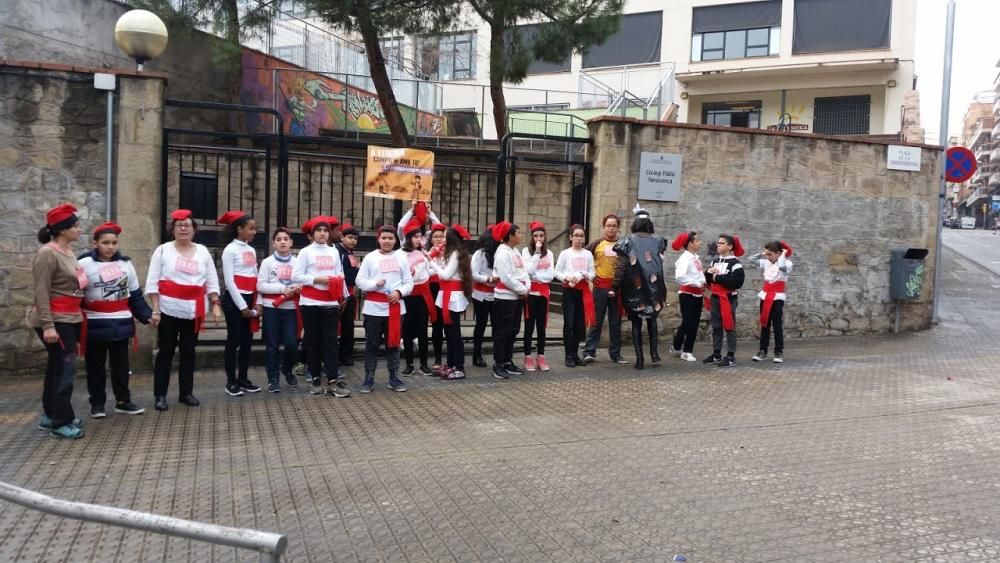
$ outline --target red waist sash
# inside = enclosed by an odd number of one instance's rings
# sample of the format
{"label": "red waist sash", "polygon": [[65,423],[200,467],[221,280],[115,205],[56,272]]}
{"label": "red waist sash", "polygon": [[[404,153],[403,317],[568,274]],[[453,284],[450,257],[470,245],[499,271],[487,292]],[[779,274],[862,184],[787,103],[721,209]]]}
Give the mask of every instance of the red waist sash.
{"label": "red waist sash", "polygon": [[[386,344],[387,348],[399,348],[401,340],[401,309],[400,302],[390,303],[387,295],[379,292],[370,292],[365,295],[366,300],[376,303],[385,303],[389,305],[389,318],[387,340]],[[367,335],[371,337],[377,335]]]}
{"label": "red waist sash", "polygon": [[[725,331],[732,331],[735,327],[735,322],[730,299],[731,290],[720,284],[712,283],[710,286],[712,296],[718,297],[720,304],[720,313],[722,317],[723,327]],[[705,309],[710,311],[711,304],[709,295],[705,295]]]}
{"label": "red waist sash", "polygon": [[[425,282],[420,284],[415,284],[411,293],[412,296],[418,296],[423,298],[428,314],[428,319],[431,324],[437,321],[437,315],[433,297],[431,293],[429,282]],[[447,309],[447,301],[443,299],[443,309]],[[447,319],[448,313],[444,313],[444,314]]]}
{"label": "red waist sash", "polygon": [[452,324],[451,312],[449,307],[451,295],[454,291],[462,292],[462,284],[461,280],[440,280],[439,283],[440,291],[443,292],[442,299],[442,309],[443,323],[447,325]]}
{"label": "red waist sash", "polygon": [[592,327],[596,325],[596,314],[593,294],[588,284],[587,280],[581,280],[573,285],[565,285],[566,288],[572,289],[580,292],[583,300],[585,323],[586,327]]}
{"label": "red waist sash", "polygon": [[778,293],[784,293],[786,288],[786,282],[782,281],[777,281],[773,282],[764,282],[763,289],[765,296],[762,305],[759,320],[761,328],[766,327],[775,298]]}
{"label": "red waist sash", "polygon": [[[546,303],[545,308],[545,315],[544,326],[547,327],[550,300],[551,296],[551,288],[548,282],[531,281],[529,292],[537,292],[544,298]],[[525,300],[525,319],[531,319],[529,301],[528,300]]]}
{"label": "red waist sash", "polygon": [[683,293],[689,294],[697,296],[703,296],[704,292],[704,288],[692,285],[680,285],[678,292]]}
{"label": "red waist sash", "polygon": [[111,313],[126,312],[130,311],[128,299],[124,299],[107,301],[88,301],[84,302],[83,307],[86,311],[97,313]]}
{"label": "red waist sash", "polygon": [[301,296],[317,301],[327,302],[331,305],[338,304],[344,299],[343,295],[344,287],[344,277],[334,277],[329,280],[327,290],[321,290],[313,286],[306,285],[302,287]]}
{"label": "red waist sash", "polygon": [[[87,325],[85,312],[81,308],[82,297],[61,296],[50,298],[50,312],[60,314],[80,314],[84,317],[81,326],[80,340],[77,343],[77,355],[81,356],[85,354],[87,336],[86,331]],[[60,344],[65,351],[65,346],[60,338]]]}
{"label": "red waist sash", "polygon": [[[234,280],[235,284],[241,293],[248,293],[252,294],[248,307],[252,309],[256,306],[256,301],[257,297],[256,293],[257,279],[255,276],[250,276],[234,275]],[[260,328],[260,317],[252,317],[250,321],[251,325],[251,332],[259,332]]]}
{"label": "red waist sash", "polygon": [[195,301],[195,310],[194,329],[196,333],[202,331],[206,312],[205,300],[206,296],[206,290],[205,286],[198,286],[182,284],[177,283],[170,280],[160,280],[158,285],[160,295],[180,300]]}
{"label": "red waist sash", "polygon": [[[596,276],[593,281],[594,285],[594,289],[603,289],[613,291],[613,279]],[[618,304],[619,316],[624,317],[625,315],[625,309],[620,292],[616,292],[615,300]]]}
{"label": "red waist sash", "polygon": [[487,293],[493,293],[495,288],[494,286],[486,283],[477,282],[473,284],[473,289],[480,292]]}

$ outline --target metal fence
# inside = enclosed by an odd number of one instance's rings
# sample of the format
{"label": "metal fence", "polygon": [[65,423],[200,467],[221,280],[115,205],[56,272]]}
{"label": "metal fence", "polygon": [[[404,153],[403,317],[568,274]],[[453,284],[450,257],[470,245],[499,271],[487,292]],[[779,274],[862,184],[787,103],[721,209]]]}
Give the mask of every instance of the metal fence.
{"label": "metal fence", "polygon": [[68,501],[56,498],[0,481],[0,499],[34,510],[62,517],[184,538],[259,552],[263,561],[278,562],[287,549],[288,541],[284,535],[242,528],[235,528],[101,505]]}

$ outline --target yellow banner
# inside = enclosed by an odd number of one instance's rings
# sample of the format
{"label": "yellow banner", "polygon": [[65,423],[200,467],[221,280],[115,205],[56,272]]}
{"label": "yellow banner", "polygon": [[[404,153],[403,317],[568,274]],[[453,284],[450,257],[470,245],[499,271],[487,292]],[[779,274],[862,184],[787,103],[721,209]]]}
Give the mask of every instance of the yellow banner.
{"label": "yellow banner", "polygon": [[434,152],[407,148],[391,148],[368,145],[364,195],[369,196],[410,201],[431,201],[433,182]]}

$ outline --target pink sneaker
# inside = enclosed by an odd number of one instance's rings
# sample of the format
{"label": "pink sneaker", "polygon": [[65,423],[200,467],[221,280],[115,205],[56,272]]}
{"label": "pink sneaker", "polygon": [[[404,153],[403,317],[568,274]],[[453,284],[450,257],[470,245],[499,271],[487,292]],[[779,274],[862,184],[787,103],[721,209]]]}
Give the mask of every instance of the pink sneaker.
{"label": "pink sneaker", "polygon": [[525,356],[523,363],[525,371],[532,372],[536,371],[536,368],[534,360],[532,356]]}
{"label": "pink sneaker", "polygon": [[550,371],[549,365],[548,365],[544,355],[537,355],[537,368],[541,371],[546,372]]}

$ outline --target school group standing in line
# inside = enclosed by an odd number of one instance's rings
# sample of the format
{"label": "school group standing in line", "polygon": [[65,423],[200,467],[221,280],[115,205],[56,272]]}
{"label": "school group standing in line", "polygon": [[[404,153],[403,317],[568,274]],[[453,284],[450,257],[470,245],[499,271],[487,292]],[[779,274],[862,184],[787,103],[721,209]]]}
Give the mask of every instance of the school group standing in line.
{"label": "school group standing in line", "polygon": [[[645,368],[645,339],[649,341],[649,362],[659,364],[657,319],[668,298],[663,263],[669,248],[681,253],[674,265],[682,320],[675,332],[671,353],[685,361],[695,361],[693,349],[703,308],[710,311],[713,350],[703,363],[728,367],[735,364],[735,314],[745,275],[739,258],[745,251],[736,235],[720,234],[708,269],[701,264],[702,241],[697,232],[680,233],[670,243],[656,235],[648,213],[637,205],[629,236],[619,237],[620,219],[612,213],[602,218],[602,239],[587,245],[585,228],[573,224],[568,231],[570,246],[556,257],[549,249],[545,224],[531,221],[524,236],[519,226],[506,221],[486,227],[469,256],[470,233],[461,225],[444,226],[423,202],[416,202],[397,225],[377,228],[377,249],[357,260],[358,229],[331,216],[315,216],[301,227],[310,243],[293,256],[291,232],[283,227],[272,232],[272,253],[259,264],[252,243],[258,229],[252,216],[232,210],[217,219],[223,229],[222,285],[211,252],[193,240],[197,227],[189,210],[179,209],[169,215],[172,240],[154,249],[143,292],[131,261],[119,251],[120,226],[109,222],[94,228],[90,251],[77,258],[70,247],[82,234],[75,207],[66,203],[49,211],[38,238],[42,245],[33,263],[35,299],[31,322],[48,353],[39,428],[66,439],[83,437],[83,423],[71,406],[77,354],[85,357],[92,418],[104,418],[108,363],[117,414],[142,414],[129,393],[129,348],[135,344],[135,321],[156,327],[159,351],[154,366],[154,408],[165,412],[174,352],[179,351],[178,402],[194,407],[200,404],[194,394],[195,348],[209,311],[217,323],[224,317],[227,329],[224,360],[226,393],[235,396],[262,391],[249,377],[253,335],[262,329],[266,350],[267,391],[299,386],[294,367],[302,357],[310,394],[350,397],[341,366],[353,365],[354,321],[359,297],[365,337],[363,395],[374,391],[379,350],[385,347],[389,389],[402,393],[408,389],[401,376],[423,375],[452,380],[466,378],[465,351],[459,320],[471,303],[475,314],[472,365],[488,367],[482,351],[486,325],[492,324],[493,376],[500,379],[551,369],[545,350],[552,282],[562,284],[564,364],[569,369],[595,362],[605,317],[609,318],[609,360],[622,365],[621,322],[626,316],[631,323],[636,369]],[[764,285],[759,294],[760,348],[753,361],[768,360],[771,331],[774,335],[773,362],[783,362],[783,308],[793,249],[775,240],[749,259],[763,271]],[[523,319],[523,369],[513,362]]]}

